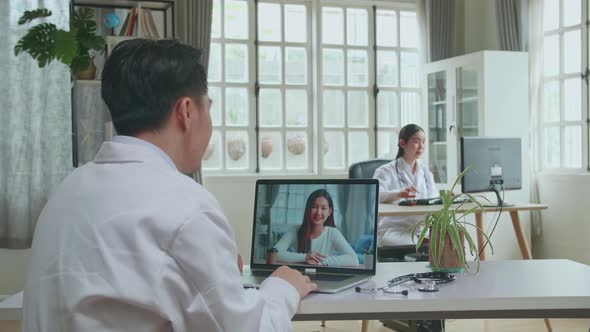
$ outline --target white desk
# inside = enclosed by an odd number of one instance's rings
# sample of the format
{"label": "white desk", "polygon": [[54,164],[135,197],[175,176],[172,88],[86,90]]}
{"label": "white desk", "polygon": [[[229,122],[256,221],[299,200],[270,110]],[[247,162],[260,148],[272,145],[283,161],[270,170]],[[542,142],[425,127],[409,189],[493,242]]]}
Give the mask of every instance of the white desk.
{"label": "white desk", "polygon": [[[302,301],[293,320],[353,320],[376,319],[436,319],[459,318],[577,318],[590,317],[590,266],[567,260],[531,260],[527,261],[483,261],[478,274],[460,274],[455,281],[447,284],[439,285],[440,291],[435,293],[425,293],[417,291],[417,284],[410,282],[401,285],[410,290],[409,296],[356,293],[352,288],[336,294],[311,294]],[[377,267],[377,277],[361,286],[377,285],[381,286],[394,276],[427,271],[425,261],[414,263],[379,263]],[[0,303],[0,320],[21,320],[22,292]]]}
{"label": "white desk", "polygon": [[[483,210],[479,209],[475,212],[476,226],[480,229],[484,229],[483,224],[483,219],[482,214],[488,212],[497,212],[501,211],[510,213],[511,218],[517,241],[522,255],[524,259],[532,259],[530,247],[522,229],[518,212],[521,211],[530,211],[547,209],[548,205],[527,203],[519,203],[512,206],[500,208],[496,207],[485,207]],[[441,209],[441,205],[418,206],[402,206],[395,204],[379,204],[378,213],[379,217],[390,216],[402,216],[423,215],[432,213]],[[476,205],[468,202],[459,209],[457,205],[457,212],[464,212],[469,210]],[[478,249],[484,245],[484,238],[479,230],[477,236]],[[485,260],[485,252],[481,251],[479,256],[480,260]]]}
{"label": "white desk", "polygon": [[[420,319],[429,320],[454,318],[459,319],[482,318],[573,318],[590,317],[590,266],[567,260],[524,260],[520,261],[483,261],[478,274],[461,274],[451,283],[439,285],[440,291],[435,293],[426,293],[417,291],[417,284],[410,282],[400,285],[410,291],[408,296],[376,294],[360,294],[351,289],[335,294],[311,294],[302,301],[294,320],[361,320],[384,319]],[[410,273],[427,271],[425,261],[414,263],[378,263],[376,278],[361,287],[369,287],[368,284],[382,286],[393,277]]]}

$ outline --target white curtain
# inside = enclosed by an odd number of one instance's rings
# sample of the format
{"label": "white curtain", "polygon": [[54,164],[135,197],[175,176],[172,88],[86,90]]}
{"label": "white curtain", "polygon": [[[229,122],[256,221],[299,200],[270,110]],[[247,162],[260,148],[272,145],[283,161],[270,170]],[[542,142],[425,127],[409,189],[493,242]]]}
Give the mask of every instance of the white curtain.
{"label": "white curtain", "polygon": [[40,70],[35,61],[27,54],[14,55],[14,47],[18,39],[24,35],[27,29],[36,23],[19,26],[17,21],[24,11],[39,8],[48,8],[54,14],[44,20],[48,22],[56,23],[58,27],[68,29],[69,15],[68,1],[16,0],[1,0],[0,5],[0,72],[2,76],[0,83],[0,98],[2,105],[0,116],[0,247],[17,249],[29,247],[37,218],[53,187],[61,181],[72,169],[72,154],[70,84],[69,70],[64,64],[54,63]]}
{"label": "white curtain", "polygon": [[[529,55],[529,92],[530,114],[530,122],[529,126],[530,134],[530,144],[529,151],[531,151],[530,161],[531,167],[531,202],[535,203],[539,203],[538,175],[540,170],[539,119],[541,115],[543,104],[543,56],[544,52],[543,35],[543,1],[539,0],[529,1],[528,8],[528,33]],[[542,230],[541,213],[538,211],[532,211],[532,220],[533,236],[537,237],[542,235]]]}

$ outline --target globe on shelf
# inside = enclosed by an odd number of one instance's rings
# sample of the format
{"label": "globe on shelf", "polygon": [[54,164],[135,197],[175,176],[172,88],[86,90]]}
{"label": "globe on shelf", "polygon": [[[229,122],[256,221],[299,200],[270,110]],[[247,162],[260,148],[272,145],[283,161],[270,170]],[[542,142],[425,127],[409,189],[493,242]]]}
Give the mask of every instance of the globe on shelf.
{"label": "globe on shelf", "polygon": [[114,28],[116,28],[120,23],[120,19],[118,15],[112,12],[106,14],[103,19],[103,23],[106,28],[111,29],[111,34],[114,35]]}

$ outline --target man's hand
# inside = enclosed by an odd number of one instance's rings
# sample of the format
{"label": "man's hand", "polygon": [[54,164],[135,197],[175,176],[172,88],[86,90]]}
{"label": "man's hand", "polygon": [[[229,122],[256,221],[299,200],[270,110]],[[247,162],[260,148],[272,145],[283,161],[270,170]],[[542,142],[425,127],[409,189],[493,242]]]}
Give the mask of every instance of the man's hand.
{"label": "man's hand", "polygon": [[311,282],[309,277],[304,275],[298,271],[290,268],[286,266],[281,266],[270,275],[273,277],[277,277],[282,279],[288,282],[295,287],[299,294],[301,299],[307,295],[310,292],[317,289],[317,284]]}
{"label": "man's hand", "polygon": [[417,192],[413,185],[402,190],[399,195],[400,195],[401,198],[413,198],[415,197]]}

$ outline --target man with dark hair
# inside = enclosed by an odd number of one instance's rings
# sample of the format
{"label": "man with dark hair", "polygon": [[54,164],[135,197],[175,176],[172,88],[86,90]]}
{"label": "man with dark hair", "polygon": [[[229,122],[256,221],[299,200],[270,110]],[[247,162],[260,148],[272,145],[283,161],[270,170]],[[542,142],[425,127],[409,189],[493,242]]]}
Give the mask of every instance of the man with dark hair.
{"label": "man with dark hair", "polygon": [[104,66],[101,94],[111,113],[118,136],[103,144],[94,161],[77,169],[60,184],[42,211],[37,224],[24,294],[23,331],[275,331],[291,330],[290,320],[296,311],[300,299],[316,287],[307,277],[289,267],[280,267],[256,290],[244,290],[240,282],[240,273],[236,263],[237,251],[233,233],[216,200],[206,189],[181,173],[191,173],[198,169],[211,135],[210,102],[204,68],[198,62],[200,51],[172,40],[135,39],[118,44]]}

